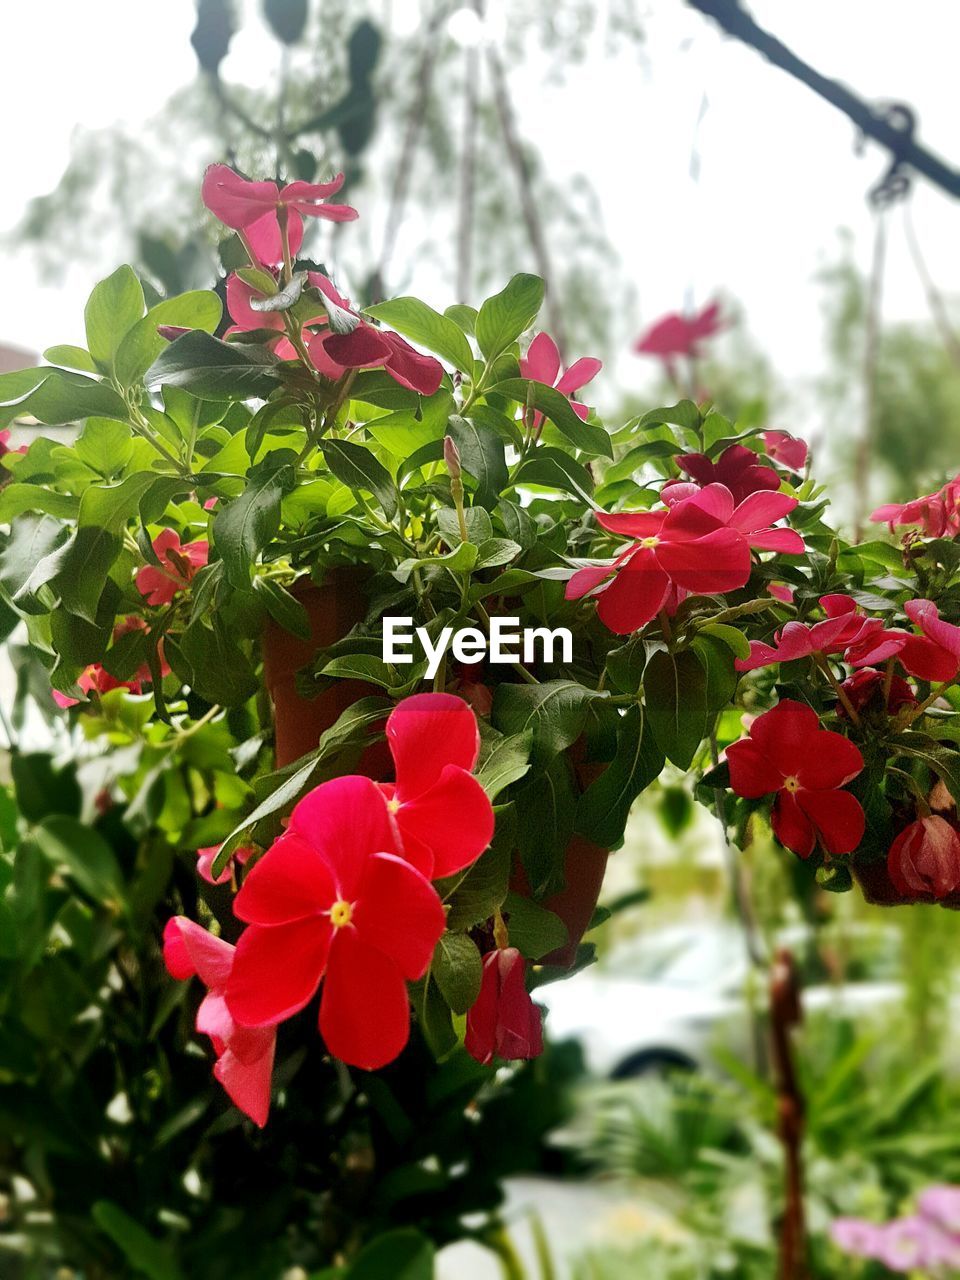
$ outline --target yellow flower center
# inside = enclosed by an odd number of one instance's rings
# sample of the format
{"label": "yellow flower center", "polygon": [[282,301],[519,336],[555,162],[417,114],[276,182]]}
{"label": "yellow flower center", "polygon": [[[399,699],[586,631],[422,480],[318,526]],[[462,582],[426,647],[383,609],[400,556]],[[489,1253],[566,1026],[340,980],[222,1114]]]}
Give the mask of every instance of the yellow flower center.
{"label": "yellow flower center", "polygon": [[353,904],[344,900],[338,900],[332,906],[329,913],[330,921],[334,928],[339,929],[348,925],[351,923],[353,911]]}
{"label": "yellow flower center", "polygon": [[790,793],[795,793],[801,788],[797,777],[792,775],[785,778],[783,782],[783,788]]}
{"label": "yellow flower center", "polygon": [[399,810],[402,804],[395,796],[387,801],[387,806],[390,813],[395,815]]}
{"label": "yellow flower center", "polygon": [[657,546],[660,540],[658,536],[650,536],[640,540],[640,546],[646,548],[651,548]]}

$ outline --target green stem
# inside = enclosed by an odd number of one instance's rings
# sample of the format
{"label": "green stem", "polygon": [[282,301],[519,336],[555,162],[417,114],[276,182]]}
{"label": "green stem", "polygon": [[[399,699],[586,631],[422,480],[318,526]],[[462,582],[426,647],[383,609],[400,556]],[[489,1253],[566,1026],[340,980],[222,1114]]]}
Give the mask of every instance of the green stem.
{"label": "green stem", "polygon": [[852,724],[859,726],[861,722],[860,717],[850,700],[846,692],[842,687],[831,667],[828,660],[823,654],[818,652],[814,655],[816,664],[826,677],[831,685]]}

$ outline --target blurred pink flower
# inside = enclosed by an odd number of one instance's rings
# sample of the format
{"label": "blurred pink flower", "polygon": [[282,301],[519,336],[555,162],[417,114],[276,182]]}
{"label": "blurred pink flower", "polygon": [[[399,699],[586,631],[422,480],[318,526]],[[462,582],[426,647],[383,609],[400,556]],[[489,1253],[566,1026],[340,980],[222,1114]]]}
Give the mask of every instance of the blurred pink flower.
{"label": "blurred pink flower", "polygon": [[356,219],[359,213],[350,206],[324,203],[328,198],[340,190],[345,180],[341,172],[329,183],[312,184],[297,180],[280,189],[274,181],[249,181],[224,164],[215,164],[207,168],[202,185],[202,199],[207,208],[227,226],[243,233],[255,256],[262,264],[275,265],[283,260],[279,213],[285,210],[290,254],[294,256],[299,252],[303,238],[303,215],[339,222]]}
{"label": "blurred pink flower", "polygon": [[209,543],[204,539],[182,545],[178,532],[165,527],[152,543],[161,565],[148,564],[141,568],[136,575],[136,586],[149,605],[157,606],[169,604],[177,593],[188,585],[198,569],[206,565],[209,553]]}
{"label": "blurred pink flower", "polygon": [[678,356],[697,357],[701,354],[701,344],[729,325],[729,321],[721,316],[719,303],[712,302],[690,317],[677,313],[670,313],[655,323],[640,336],[634,347],[635,353],[655,356],[669,363]]}
{"label": "blurred pink flower", "polygon": [[233,874],[234,863],[244,866],[254,850],[249,846],[240,846],[236,849],[219,875],[214,876],[212,868],[217,855],[220,850],[221,845],[215,845],[197,850],[197,872],[199,876],[212,885],[218,885],[229,882]]}
{"label": "blurred pink flower", "polygon": [[804,467],[808,454],[808,446],[804,441],[782,431],[765,431],[763,435],[764,448],[768,457],[775,462],[797,473]]}

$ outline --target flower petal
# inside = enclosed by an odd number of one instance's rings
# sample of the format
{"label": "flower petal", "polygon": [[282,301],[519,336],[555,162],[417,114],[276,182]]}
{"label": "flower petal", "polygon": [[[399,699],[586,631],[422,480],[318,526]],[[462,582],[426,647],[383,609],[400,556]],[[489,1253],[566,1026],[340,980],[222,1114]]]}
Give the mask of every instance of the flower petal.
{"label": "flower petal", "polygon": [[772,551],[784,554],[801,555],[806,551],[806,547],[800,534],[795,530],[783,528],[784,529],[765,529],[753,532],[747,535],[750,547],[759,551]]}
{"label": "flower petal", "polygon": [[384,798],[376,784],[367,778],[350,775],[329,781],[312,790],[294,807],[288,831],[294,832],[316,848],[333,873],[337,897],[352,901],[356,899],[369,855],[379,852],[398,853],[397,838],[391,823]]}
{"label": "flower petal", "polygon": [[370,367],[383,364],[390,356],[393,350],[385,335],[372,326],[361,322],[352,332],[345,334],[332,334],[326,338],[323,345],[325,354],[339,365],[348,368],[357,368]]}
{"label": "flower petal", "polygon": [[277,206],[279,196],[277,184],[271,181],[256,182],[245,179],[225,164],[213,164],[205,172],[201,189],[202,202],[224,224],[234,229],[244,228]]}
{"label": "flower petal", "polygon": [[700,594],[716,594],[738,589],[747,583],[751,570],[751,559],[749,547],[742,535],[731,529],[721,528],[709,533],[703,537],[687,541],[663,541],[655,550],[656,559],[664,572],[678,585],[688,591]]}
{"label": "flower petal", "polygon": [[731,788],[738,795],[745,798],[754,799],[779,790],[782,786],[783,776],[770,760],[767,754],[756,741],[747,737],[729,745],[724,755],[729,767]]}
{"label": "flower petal", "polygon": [[598,598],[597,613],[604,625],[617,634],[628,634],[642,627],[654,617],[662,606],[670,588],[670,580],[661,568],[651,549],[641,549],[630,557],[617,573],[612,583]]}
{"label": "flower petal", "polygon": [[429,849],[433,855],[433,879],[442,878],[471,865],[489,845],[494,833],[494,817],[491,802],[478,780],[463,769],[448,764],[435,785],[402,805],[395,816],[404,843],[410,835],[416,843]]}
{"label": "flower petal", "polygon": [[329,1052],[341,1061],[365,1070],[376,1070],[396,1059],[408,1041],[410,1015],[407,988],[400,970],[387,955],[362,941],[357,931],[348,928],[340,930],[323,987],[319,1019],[320,1030]]}
{"label": "flower petal", "polygon": [[556,384],[556,389],[568,396],[579,390],[595,378],[602,369],[602,363],[599,359],[588,357],[582,357],[569,367]]}
{"label": "flower petal", "polygon": [[386,735],[396,770],[396,795],[402,803],[433,786],[448,765],[456,765],[468,771],[474,768],[480,751],[480,736],[475,713],[462,699],[448,693],[423,693],[406,698],[397,704],[387,720]]}
{"label": "flower petal", "polygon": [[385,365],[388,373],[400,384],[425,396],[431,396],[438,390],[443,378],[443,366],[433,357],[419,352],[397,334],[390,332],[382,334],[391,349]]}
{"label": "flower petal", "polygon": [[772,809],[771,822],[774,833],[781,844],[802,858],[809,857],[815,846],[816,840],[814,826],[798,805],[796,795],[787,791],[780,791]]}
{"label": "flower petal", "polygon": [[597,524],[613,533],[626,537],[642,537],[657,536],[660,532],[666,516],[665,512],[643,511],[611,514],[604,512],[596,512]]}
{"label": "flower petal", "polygon": [[243,884],[234,901],[234,915],[250,924],[268,926],[282,925],[317,914],[328,909],[338,895],[331,870],[315,846],[294,831],[289,831],[276,841],[245,877]]}
{"label": "flower petal", "polygon": [[728,522],[733,527],[744,533],[750,533],[765,529],[795,509],[798,504],[797,499],[778,492],[760,491],[749,495],[734,511]]}
{"label": "flower petal", "polygon": [[388,854],[377,854],[370,858],[354,914],[354,922],[358,935],[365,944],[374,947],[392,959],[407,980],[416,980],[423,976],[429,966],[436,944],[445,928],[445,912],[437,892],[427,879],[402,858]]}
{"label": "flower petal", "polygon": [[838,790],[826,790],[822,791],[801,789],[796,795],[797,804],[815,827],[825,848],[833,855],[851,853],[861,842],[865,828],[865,815],[859,801],[849,792]]}
{"label": "flower petal", "polygon": [[863,770],[863,757],[857,746],[841,734],[825,730],[818,730],[807,739],[802,753],[799,757],[794,771],[802,787],[814,790],[831,789],[841,787],[858,775]]}
{"label": "flower petal", "polygon": [[275,1052],[276,1036],[274,1032],[264,1034],[260,1053],[254,1057],[240,1056],[233,1041],[228,1045],[214,1066],[214,1075],[235,1105],[261,1128],[266,1124],[269,1112],[271,1093],[271,1079]]}
{"label": "flower petal", "polygon": [[521,377],[541,382],[553,387],[556,382],[560,369],[560,355],[555,342],[547,333],[541,332],[532,341],[525,356],[520,362]]}
{"label": "flower petal", "polygon": [[168,971],[175,979],[184,980],[195,975],[210,989],[222,989],[229,977],[235,957],[234,948],[227,942],[215,936],[195,922],[182,915],[168,920],[164,932],[164,958]]}
{"label": "flower petal", "polygon": [[326,967],[333,929],[327,916],[318,916],[275,927],[248,926],[237,945],[233,968],[225,993],[228,1007],[235,1021],[243,1026],[263,1026],[278,1023],[303,1008],[314,994]]}

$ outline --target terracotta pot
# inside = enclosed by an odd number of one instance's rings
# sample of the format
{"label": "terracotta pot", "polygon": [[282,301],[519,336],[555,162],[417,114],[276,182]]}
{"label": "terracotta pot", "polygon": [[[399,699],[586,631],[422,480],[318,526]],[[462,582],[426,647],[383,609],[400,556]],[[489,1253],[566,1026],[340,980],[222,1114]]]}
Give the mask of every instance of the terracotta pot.
{"label": "terracotta pot", "polygon": [[[281,769],[316,748],[321,734],[333,725],[342,713],[361,698],[382,692],[372,686],[355,680],[338,680],[314,698],[303,698],[296,687],[296,673],[314,660],[320,650],[343,638],[365,615],[366,603],[362,590],[363,572],[349,568],[335,568],[327,572],[322,586],[304,578],[294,585],[291,592],[305,608],[310,622],[310,640],[306,641],[292,634],[271,619],[267,622],[263,639],[264,678],[274,709],[276,767]],[[373,777],[382,777],[389,768],[389,754],[383,744],[376,743],[364,753],[364,771]]]}

